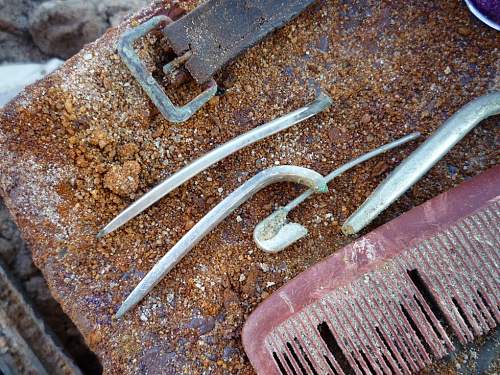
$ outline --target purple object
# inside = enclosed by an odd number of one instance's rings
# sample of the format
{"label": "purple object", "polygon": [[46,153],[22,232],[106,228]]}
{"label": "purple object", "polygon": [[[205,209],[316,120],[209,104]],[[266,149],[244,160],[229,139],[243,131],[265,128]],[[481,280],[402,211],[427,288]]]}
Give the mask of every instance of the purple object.
{"label": "purple object", "polygon": [[465,0],[468,7],[474,15],[489,26],[499,31],[500,31],[500,0]]}

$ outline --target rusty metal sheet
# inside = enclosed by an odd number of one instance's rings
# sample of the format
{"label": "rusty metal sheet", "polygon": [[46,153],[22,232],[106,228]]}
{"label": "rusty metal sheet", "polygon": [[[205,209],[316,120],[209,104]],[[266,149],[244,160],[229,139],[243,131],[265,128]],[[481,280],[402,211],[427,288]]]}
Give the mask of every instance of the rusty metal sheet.
{"label": "rusty metal sheet", "polygon": [[215,0],[207,2],[177,21],[165,28],[164,32],[170,45],[179,56],[190,50],[192,55],[185,65],[197,82],[203,83],[212,77],[215,73],[245,50],[258,42],[271,32],[280,27],[299,14],[315,0],[258,0],[254,1],[242,0]]}

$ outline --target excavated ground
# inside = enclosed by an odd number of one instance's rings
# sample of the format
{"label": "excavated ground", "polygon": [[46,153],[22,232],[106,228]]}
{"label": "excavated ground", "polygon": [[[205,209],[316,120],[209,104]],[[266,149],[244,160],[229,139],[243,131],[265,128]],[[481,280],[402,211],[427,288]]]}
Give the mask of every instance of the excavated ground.
{"label": "excavated ground", "polygon": [[[362,1],[323,1],[241,57],[216,78],[223,88],[218,96],[184,124],[167,123],[147,98],[115,52],[117,38],[128,24],[108,31],[100,40],[88,46],[47,79],[31,87],[6,108],[0,118],[0,192],[33,250],[34,261],[47,279],[51,291],[100,357],[106,374],[160,373],[169,374],[253,374],[240,343],[241,328],[246,318],[260,301],[300,272],[353,240],[340,234],[340,226],[378,184],[419,142],[404,147],[368,162],[334,181],[327,194],[317,195],[291,213],[290,219],[306,225],[310,236],[278,255],[267,255],[257,249],[252,240],[252,230],[260,220],[303,190],[294,184],[278,184],[261,191],[208,235],[134,310],[119,321],[112,318],[120,304],[149,269],[207,211],[256,172],[273,165],[293,164],[313,168],[324,174],[352,158],[393,139],[419,129],[426,137],[456,110],[475,97],[500,88],[498,69],[500,36],[474,19],[460,1]],[[310,102],[321,88],[335,100],[330,110],[226,159],[177,189],[123,228],[99,241],[94,238],[99,229],[132,201],[190,161],[239,134]],[[498,163],[498,117],[479,125],[421,180],[367,230],[384,222]],[[157,72],[163,47],[158,35],[151,35],[136,45],[150,69]],[[188,86],[176,91],[177,102],[193,96]],[[130,23],[137,24],[159,9],[159,3]],[[182,5],[193,9],[195,0]]]}

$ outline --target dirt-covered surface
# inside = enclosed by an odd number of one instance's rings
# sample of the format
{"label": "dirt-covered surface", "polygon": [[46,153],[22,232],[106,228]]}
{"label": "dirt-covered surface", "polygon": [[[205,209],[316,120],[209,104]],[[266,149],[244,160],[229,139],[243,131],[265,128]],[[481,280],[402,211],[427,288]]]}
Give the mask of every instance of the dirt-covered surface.
{"label": "dirt-covered surface", "polygon": [[[313,168],[324,174],[359,154],[417,129],[427,136],[458,108],[477,96],[499,89],[499,35],[476,21],[460,1],[379,2],[375,1],[323,1],[244,55],[215,78],[223,88],[218,96],[186,123],[168,124],[153,106],[115,53],[116,42],[125,25],[107,32],[103,38],[85,48],[48,79],[32,87],[6,108],[0,120],[0,191],[33,250],[34,260],[48,281],[51,291],[100,357],[106,373],[253,374],[240,343],[241,325],[259,302],[292,277],[353,240],[342,235],[339,227],[393,167],[415,148],[419,141],[373,160],[340,177],[330,185],[330,193],[315,196],[290,214],[290,219],[306,225],[310,235],[279,255],[266,255],[252,243],[252,228],[278,206],[286,203],[303,189],[290,183],[267,187],[225,220],[178,264],[137,308],[118,321],[112,318],[122,301],[157,260],[215,204],[258,171],[277,164],[294,164]],[[99,229],[133,200],[191,160],[239,134],[311,101],[320,87],[335,100],[331,110],[239,152],[186,183],[123,228],[99,241],[94,238]],[[451,151],[434,169],[372,225],[371,229],[497,163],[497,117],[482,123]],[[152,70],[157,70],[164,49],[156,34],[137,44],[141,56]],[[193,96],[186,87],[177,90],[177,101]],[[149,17],[144,12],[132,25]],[[195,6],[195,1],[182,4],[189,9]]]}

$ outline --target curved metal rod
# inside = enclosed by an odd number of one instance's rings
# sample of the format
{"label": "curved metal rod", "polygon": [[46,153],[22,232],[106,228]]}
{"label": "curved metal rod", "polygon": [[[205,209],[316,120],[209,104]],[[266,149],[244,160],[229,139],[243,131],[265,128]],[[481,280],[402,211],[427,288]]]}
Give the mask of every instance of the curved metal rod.
{"label": "curved metal rod", "polygon": [[345,234],[353,234],[358,232],[371,222],[386,208],[403,194],[434,166],[447,152],[481,121],[491,116],[500,114],[500,91],[498,91],[478,98],[468,103],[453,115],[391,173],[376,189],[367,199],[348,219],[343,225],[342,230]]}
{"label": "curved metal rod", "polygon": [[139,302],[203,237],[242,204],[260,190],[273,183],[284,181],[290,181],[302,184],[320,192],[326,192],[328,188],[325,179],[318,173],[310,169],[296,166],[277,166],[262,171],[247,181],[212,209],[179,240],[154,266],[127,298],[115,316],[120,317]]}
{"label": "curved metal rod", "polygon": [[[297,223],[289,223],[287,220],[287,214],[313,194],[314,190],[307,190],[284,207],[281,207],[262,221],[255,227],[253,235],[254,241],[259,248],[265,252],[274,253],[281,251],[303,237],[307,235],[308,231],[305,227]],[[384,145],[348,162],[330,173],[324,178],[328,183],[341,174],[359,164],[382,153],[402,145],[419,137],[420,132],[415,132],[392,142]]]}
{"label": "curved metal rod", "polygon": [[211,151],[175,173],[159,184],[125,209],[98,233],[97,238],[100,238],[118,228],[142,212],[163,197],[185,182],[219,161],[237,151],[258,141],[277,133],[313,116],[329,107],[332,103],[332,99],[324,93],[320,93],[314,101],[307,105],[299,109],[256,128],[231,140]]}

